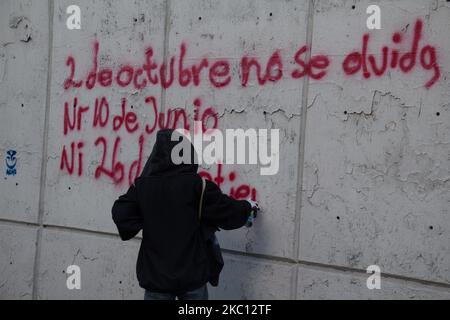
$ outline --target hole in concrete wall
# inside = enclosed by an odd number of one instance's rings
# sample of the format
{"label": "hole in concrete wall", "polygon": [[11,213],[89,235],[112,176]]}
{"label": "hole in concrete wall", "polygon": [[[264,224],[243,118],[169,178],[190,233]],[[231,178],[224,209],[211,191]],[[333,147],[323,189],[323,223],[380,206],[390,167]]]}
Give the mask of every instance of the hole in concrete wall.
{"label": "hole in concrete wall", "polygon": [[355,5],[352,5],[352,6],[353,11],[356,7]]}
{"label": "hole in concrete wall", "polygon": [[198,20],[201,21],[202,19],[201,15],[199,18],[198,16]]}
{"label": "hole in concrete wall", "polygon": [[62,273],[65,273],[65,270],[63,270]]}
{"label": "hole in concrete wall", "polygon": [[68,190],[71,190],[71,187],[68,187]]}
{"label": "hole in concrete wall", "polygon": [[136,18],[134,18],[134,22],[137,22],[139,20]]}
{"label": "hole in concrete wall", "polygon": [[10,261],[10,265],[14,264],[12,263],[14,262]]}
{"label": "hole in concrete wall", "polygon": [[432,230],[435,228],[433,226],[429,226],[429,229]]}
{"label": "hole in concrete wall", "polygon": [[270,11],[269,16],[272,17],[272,13]]}
{"label": "hole in concrete wall", "polygon": [[131,105],[131,109],[133,109],[133,105]]}
{"label": "hole in concrete wall", "polygon": [[24,106],[23,102],[21,105],[22,109]]}
{"label": "hole in concrete wall", "polygon": [[338,216],[335,218],[338,220],[340,220],[340,217]]}
{"label": "hole in concrete wall", "polygon": [[18,186],[18,183],[16,181],[16,186]]}
{"label": "hole in concrete wall", "polygon": [[440,112],[437,112],[436,115],[437,116],[439,117],[440,116]]}
{"label": "hole in concrete wall", "polygon": [[122,281],[119,281],[119,284],[122,284]]}
{"label": "hole in concrete wall", "polygon": [[347,115],[349,113],[346,111],[344,111],[344,114]]}

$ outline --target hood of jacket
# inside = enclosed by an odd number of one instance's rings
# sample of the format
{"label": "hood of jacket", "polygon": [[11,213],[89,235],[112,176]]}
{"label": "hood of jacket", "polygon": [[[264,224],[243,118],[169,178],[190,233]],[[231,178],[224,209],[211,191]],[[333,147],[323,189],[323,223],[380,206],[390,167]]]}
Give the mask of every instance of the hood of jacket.
{"label": "hood of jacket", "polygon": [[[145,177],[158,175],[186,173],[196,173],[198,169],[197,158],[196,152],[191,142],[183,135],[172,129],[162,129],[157,132],[156,141],[152,151],[147,161],[141,174],[141,177]],[[190,163],[175,164],[172,160],[172,151],[180,142],[182,147],[179,155],[183,157],[183,151],[190,147]],[[172,134],[178,139],[172,142]]]}

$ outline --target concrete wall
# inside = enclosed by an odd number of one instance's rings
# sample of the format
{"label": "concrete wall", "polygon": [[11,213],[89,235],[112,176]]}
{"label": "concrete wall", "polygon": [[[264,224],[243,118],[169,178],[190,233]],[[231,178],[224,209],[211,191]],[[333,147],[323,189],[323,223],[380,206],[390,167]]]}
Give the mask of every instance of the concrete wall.
{"label": "concrete wall", "polygon": [[[59,0],[43,1],[9,0],[0,3],[0,156],[3,162],[0,189],[0,299],[142,299],[143,291],[136,282],[135,268],[139,239],[121,243],[110,215],[112,203],[125,190],[152,148],[156,132],[145,132],[156,121],[153,106],[145,100],[153,96],[166,122],[171,109],[184,110],[190,124],[194,121],[194,100],[198,98],[207,126],[216,124],[218,128],[280,128],[280,170],[275,176],[260,176],[258,166],[223,165],[223,191],[254,190],[263,211],[253,228],[218,233],[226,262],[219,287],[210,289],[211,298],[250,299],[450,299],[450,59],[450,2],[443,0],[360,1],[356,0],[267,0],[191,1]],[[150,46],[157,65],[175,58],[175,79],[169,87],[148,83],[144,88],[116,83],[104,86],[97,81],[93,88],[86,88],[86,79],[92,68],[98,42],[98,70],[112,70],[115,76],[126,65],[137,71],[145,61],[145,52]],[[218,77],[224,85],[218,87],[211,83],[207,68],[200,73],[199,82],[182,86],[178,80],[178,61],[183,43],[186,47],[184,66],[228,62],[230,79]],[[350,75],[353,64],[342,65],[351,52],[362,52],[365,33],[369,35],[367,52],[381,69],[382,47],[387,46],[389,67],[376,76],[368,57],[366,76],[361,69]],[[244,87],[240,60],[245,56],[258,60],[264,76],[268,59],[277,51],[283,64],[271,70],[272,81],[258,81],[253,68]],[[330,62],[326,69],[312,69],[313,74],[326,70],[321,77],[292,77],[308,54]],[[402,56],[410,52],[415,32],[422,22],[415,63],[409,68],[391,67],[393,49]],[[126,98],[126,111],[136,115],[138,128],[114,127],[114,116],[121,113],[122,98]],[[366,8],[372,3],[381,7],[382,29],[368,31]],[[66,8],[73,3],[81,8],[81,30],[66,29]],[[368,290],[366,267],[376,264],[382,269],[381,290]],[[81,267],[81,290],[66,289],[67,268],[72,263]],[[109,105],[109,118],[95,123],[95,106],[104,96]],[[6,159],[8,150],[16,151],[16,175],[6,173],[14,166],[14,159]],[[73,65],[74,81],[83,80],[82,86],[66,85]],[[203,171],[216,178],[218,167],[202,167]],[[296,52],[305,45],[312,49],[294,60]],[[78,113],[85,108],[72,129],[73,110]],[[402,35],[399,45],[392,42],[395,31]]]}

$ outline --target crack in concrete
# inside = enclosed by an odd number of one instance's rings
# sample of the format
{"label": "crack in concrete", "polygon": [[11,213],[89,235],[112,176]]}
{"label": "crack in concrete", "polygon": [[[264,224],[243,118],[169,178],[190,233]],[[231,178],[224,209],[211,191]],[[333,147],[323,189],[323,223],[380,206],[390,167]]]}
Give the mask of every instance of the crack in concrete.
{"label": "crack in concrete", "polygon": [[299,117],[302,115],[299,113],[291,113],[289,116],[287,113],[284,109],[280,108],[277,109],[273,111],[268,111],[264,110],[263,113],[266,117],[267,114],[272,115],[276,114],[277,113],[281,113],[289,120],[290,120],[295,117]]}
{"label": "crack in concrete", "polygon": [[317,93],[313,99],[312,103],[306,107],[308,108],[308,109],[312,107],[315,103],[317,98],[322,95],[321,94],[320,92],[318,95]]}
{"label": "crack in concrete", "polygon": [[[290,120],[295,117],[299,117],[302,115],[299,113],[293,113],[289,114],[282,108],[280,107],[272,111],[262,110],[262,112],[266,118],[267,115],[273,115],[278,113],[282,113],[285,117],[286,119]],[[227,114],[240,114],[245,113],[247,112],[246,108],[239,109],[235,108],[227,109],[229,108],[225,108],[224,107],[223,112],[219,113],[217,112],[216,114],[218,118],[222,118]]]}
{"label": "crack in concrete", "polygon": [[32,35],[31,37],[32,30],[30,21],[27,17],[23,16],[13,16],[12,18],[11,16],[9,23],[9,27],[12,29],[19,29],[19,25],[26,24],[23,28],[24,33],[21,38],[20,41],[24,42],[26,43],[31,41],[32,39]]}
{"label": "crack in concrete", "polygon": [[1,284],[0,285],[0,289],[4,287],[8,281],[7,279],[6,281],[5,281]]}
{"label": "crack in concrete", "polygon": [[[417,108],[417,106],[409,105],[403,102],[399,97],[395,96],[392,92],[388,91],[389,92],[383,92],[378,90],[374,90],[370,106],[370,110],[371,111],[367,112],[363,110],[359,111],[353,111],[347,110],[347,117],[343,120],[347,122],[350,117],[348,117],[353,115],[358,117],[363,116],[367,119],[372,117],[375,121],[376,112],[380,103],[382,98],[387,97],[392,99],[397,102],[397,105],[401,108]],[[422,102],[419,107],[419,114],[420,114]]]}
{"label": "crack in concrete", "polygon": [[81,257],[85,260],[94,261],[98,259],[98,257],[92,258],[88,257],[84,255],[83,254],[80,248],[79,248],[73,258],[72,263],[73,265],[74,263],[75,262],[77,257],[79,256],[77,255],[81,255]]}

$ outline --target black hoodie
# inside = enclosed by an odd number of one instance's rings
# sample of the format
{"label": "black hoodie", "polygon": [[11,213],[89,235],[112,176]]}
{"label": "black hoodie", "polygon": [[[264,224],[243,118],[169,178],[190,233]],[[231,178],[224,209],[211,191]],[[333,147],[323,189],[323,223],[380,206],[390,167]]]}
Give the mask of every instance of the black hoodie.
{"label": "black hoodie", "polygon": [[[142,228],[143,236],[139,252],[136,271],[140,286],[151,291],[162,292],[183,292],[199,288],[210,280],[206,245],[201,229],[205,226],[221,228],[227,230],[241,228],[246,222],[252,207],[246,200],[236,200],[222,193],[215,183],[207,180],[203,201],[201,222],[198,217],[198,211],[202,185],[201,178],[197,173],[198,165],[194,162],[196,155],[193,146],[188,142],[191,148],[191,164],[173,164],[171,157],[172,150],[179,141],[171,141],[172,129],[163,129],[158,132],[154,147],[141,174],[127,192],[116,200],[112,208],[112,217],[117,227],[122,240],[132,239]],[[181,143],[186,143],[187,139],[179,135]]]}

